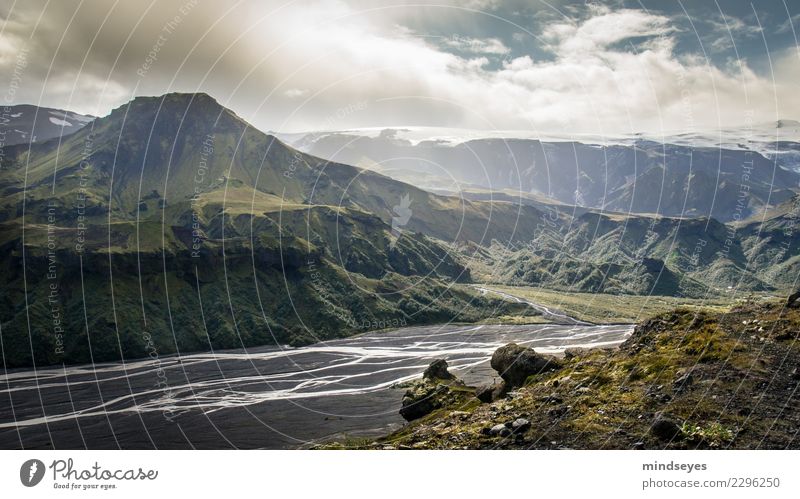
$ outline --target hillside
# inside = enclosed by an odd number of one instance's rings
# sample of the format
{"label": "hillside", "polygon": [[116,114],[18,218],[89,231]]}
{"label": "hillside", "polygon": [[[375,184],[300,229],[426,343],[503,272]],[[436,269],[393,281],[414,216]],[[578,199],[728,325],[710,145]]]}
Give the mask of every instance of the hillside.
{"label": "hillside", "polygon": [[[391,325],[476,320],[498,313],[530,313],[521,306],[482,295],[454,283],[471,280],[469,271],[444,243],[416,230],[426,227],[432,236],[479,239],[487,231],[489,207],[467,205],[465,216],[452,210],[453,199],[433,195],[382,176],[300,154],[253,128],[205,94],[171,94],[158,98],[137,98],[65,139],[8,148],[0,180],[3,200],[1,239],[4,295],[0,305],[6,366],[115,360],[176,352],[280,343],[304,344]],[[405,195],[416,213],[406,226],[394,227],[395,207]],[[514,217],[502,217],[495,234],[512,237]],[[464,218],[470,223],[460,237],[457,222]]]}
{"label": "hillside", "polygon": [[[430,380],[441,388],[432,397],[443,405],[375,443],[353,442],[359,448],[462,449],[553,449],[564,448],[591,449],[797,449],[800,445],[796,437],[800,424],[800,403],[795,396],[800,378],[800,352],[797,345],[800,315],[797,308],[785,308],[784,302],[748,303],[723,313],[682,310],[661,314],[638,325],[630,338],[618,350],[570,351],[565,359],[552,361],[554,366],[528,377],[523,386],[494,401],[480,402],[471,390],[448,379]],[[328,445],[335,448],[351,445],[346,443]]]}

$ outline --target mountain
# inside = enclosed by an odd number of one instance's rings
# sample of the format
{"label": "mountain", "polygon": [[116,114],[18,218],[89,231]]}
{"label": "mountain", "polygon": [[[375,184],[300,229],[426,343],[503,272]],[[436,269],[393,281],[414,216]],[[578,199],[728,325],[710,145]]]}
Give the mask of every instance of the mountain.
{"label": "mountain", "polygon": [[[137,98],[64,139],[7,147],[0,179],[0,237],[3,295],[0,305],[5,366],[114,360],[187,351],[271,344],[303,344],[386,326],[459,320],[472,321],[497,313],[526,312],[522,306],[485,296],[457,283],[471,280],[469,271],[451,248],[433,235],[452,242],[466,236],[477,242],[487,233],[510,237],[516,225],[513,216],[500,216],[501,223],[491,225],[492,206],[437,196],[374,173],[304,155],[252,127],[204,93]],[[504,202],[495,212],[519,213],[519,208]]]}
{"label": "mountain", "polygon": [[[798,134],[788,127],[775,128],[787,121],[754,130],[721,130],[718,137],[689,134],[666,137],[659,141],[641,136],[612,140],[589,136],[586,143],[570,139],[503,138],[497,137],[459,139],[447,131],[438,136],[427,130],[428,139],[413,130],[393,129],[313,133],[288,137],[295,147],[314,155],[371,169],[436,191],[456,193],[466,188],[481,188],[495,191],[507,189],[551,197],[556,202],[625,213],[652,214],[674,217],[710,216],[724,222],[745,218],[791,198],[798,185]],[[738,143],[732,141],[738,132]]]}
{"label": "mountain", "polygon": [[[579,291],[703,297],[792,288],[797,270],[797,231],[791,230],[798,213],[795,196],[769,209],[769,219],[742,216],[738,223],[725,223],[710,217],[668,217],[655,214],[618,213],[554,201],[545,195],[471,188],[457,196],[432,193],[378,172],[327,160],[304,153],[254,128],[206,94],[169,94],[158,97],[139,97],[67,136],[5,147],[0,178],[0,282],[6,291],[0,299],[4,366],[102,361],[202,350],[270,344],[305,344],[388,326],[453,321],[474,321],[497,315],[536,315],[527,306],[482,293],[465,284],[480,282],[530,285]],[[752,174],[752,200],[762,195],[764,174]],[[487,139],[475,147],[490,152],[494,144]],[[513,147],[530,149],[532,145],[519,140]],[[638,149],[618,154],[648,155]],[[551,147],[541,142],[534,145],[544,151]],[[534,168],[529,179],[539,179]]]}
{"label": "mountain", "polygon": [[0,117],[0,133],[3,137],[2,142],[4,146],[40,142],[57,137],[69,135],[84,127],[96,117],[62,110],[31,105],[15,105],[4,107]]}

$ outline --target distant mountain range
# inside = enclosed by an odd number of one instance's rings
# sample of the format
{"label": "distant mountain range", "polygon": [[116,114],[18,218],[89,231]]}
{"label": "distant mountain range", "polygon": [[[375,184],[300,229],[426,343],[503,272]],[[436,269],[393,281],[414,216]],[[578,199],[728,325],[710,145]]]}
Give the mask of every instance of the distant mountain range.
{"label": "distant mountain range", "polygon": [[[303,151],[326,159],[360,166],[427,188],[456,194],[466,189],[511,190],[549,197],[558,202],[624,213],[655,214],[673,217],[712,216],[723,222],[745,218],[790,199],[800,184],[800,127],[796,121],[783,120],[754,127],[722,130],[705,134],[687,133],[654,138],[641,135],[613,138],[592,136],[531,138],[529,132],[481,132],[428,128],[394,128],[279,135],[291,145]],[[744,206],[740,206],[740,193],[745,189],[747,193]]]}
{"label": "distant mountain range", "polygon": [[[455,145],[404,141],[391,134],[356,139],[359,148],[342,148],[350,154],[370,144],[391,144],[415,160],[366,170],[299,151],[270,134],[260,132],[206,94],[171,94],[138,98],[66,136],[4,146],[0,174],[0,281],[5,291],[0,301],[5,366],[110,360],[176,352],[278,343],[304,344],[388,325],[475,320],[495,314],[524,313],[523,306],[476,292],[464,282],[503,282],[581,291],[697,296],[790,289],[799,271],[798,232],[793,229],[800,207],[793,190],[797,174],[751,151],[710,150],[645,142],[604,147],[575,143],[482,139]],[[461,166],[448,173],[470,179],[471,188],[453,195],[425,190],[421,172],[409,184],[391,177],[394,173],[431,160]],[[294,142],[304,148],[341,143],[345,135],[334,134],[315,142]],[[570,194],[570,171],[574,170],[585,206],[577,206]],[[720,217],[686,215],[721,212],[738,209],[740,221],[723,223]],[[507,170],[515,158],[525,156],[528,163],[516,177]],[[744,181],[749,187],[745,202],[730,198]],[[754,161],[743,181],[740,161]],[[678,210],[684,217],[652,215]],[[551,161],[564,161],[559,168],[547,168]],[[609,206],[634,206],[611,213]],[[721,164],[718,178],[710,165]],[[604,209],[590,206],[602,198]],[[468,159],[474,151],[483,163]],[[482,174],[493,181],[481,185]],[[659,191],[664,201],[653,204]]]}
{"label": "distant mountain range", "polygon": [[2,108],[0,115],[0,141],[5,146],[45,141],[57,137],[70,135],[85,126],[95,118],[94,116],[78,114],[73,112],[31,105],[15,105]]}

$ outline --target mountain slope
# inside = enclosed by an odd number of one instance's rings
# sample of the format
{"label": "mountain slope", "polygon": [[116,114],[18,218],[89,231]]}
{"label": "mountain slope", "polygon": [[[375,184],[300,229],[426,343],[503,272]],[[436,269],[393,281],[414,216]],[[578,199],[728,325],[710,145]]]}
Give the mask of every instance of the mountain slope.
{"label": "mountain slope", "polygon": [[23,104],[24,105],[4,106],[0,116],[0,135],[3,146],[41,142],[58,137],[67,136],[82,128],[92,121],[95,117],[62,110]]}
{"label": "mountain slope", "polygon": [[[457,214],[450,209],[453,201],[353,167],[329,163],[297,152],[253,128],[205,94],[172,94],[157,98],[137,98],[67,138],[9,148],[0,181],[3,198],[0,237],[5,295],[0,301],[4,366],[111,360],[183,351],[271,344],[302,344],[381,327],[456,320],[473,321],[497,313],[525,312],[521,306],[484,296],[455,283],[471,279],[469,271],[450,247],[411,228],[435,226],[431,233],[457,236]],[[419,216],[396,222],[405,195]],[[468,217],[485,217],[483,204]]]}
{"label": "mountain slope", "polygon": [[[387,129],[378,134],[364,135],[357,131],[317,133],[292,138],[291,144],[305,151],[331,160],[364,166],[407,181],[415,177],[427,186],[457,192],[465,186],[476,186],[493,190],[509,189],[546,195],[559,202],[620,212],[685,217],[712,216],[724,222],[748,217],[759,210],[790,199],[800,179],[788,160],[794,150],[787,144],[758,143],[758,147],[726,144],[721,146],[674,144],[638,139],[607,145],[569,141],[550,141],[522,138],[479,138],[463,141],[437,140],[412,141],[404,138],[403,129]],[[747,192],[745,205],[740,206],[740,191]]]}

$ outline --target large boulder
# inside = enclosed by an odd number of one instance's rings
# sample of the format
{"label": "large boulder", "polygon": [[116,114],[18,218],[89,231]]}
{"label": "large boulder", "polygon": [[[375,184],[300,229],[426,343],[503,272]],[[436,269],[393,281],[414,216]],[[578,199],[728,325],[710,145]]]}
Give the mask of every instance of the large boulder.
{"label": "large boulder", "polygon": [[399,414],[408,421],[411,421],[425,416],[437,409],[443,406],[442,399],[446,398],[449,388],[445,385],[438,385],[425,380],[416,382],[408,388],[403,397]]}
{"label": "large boulder", "polygon": [[529,376],[561,368],[561,364],[555,357],[539,354],[532,349],[518,345],[514,343],[510,343],[495,351],[491,359],[491,367],[496,370],[504,381],[507,387],[518,387],[523,385]]}

